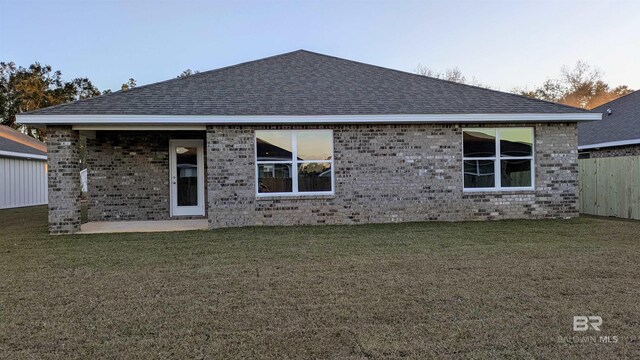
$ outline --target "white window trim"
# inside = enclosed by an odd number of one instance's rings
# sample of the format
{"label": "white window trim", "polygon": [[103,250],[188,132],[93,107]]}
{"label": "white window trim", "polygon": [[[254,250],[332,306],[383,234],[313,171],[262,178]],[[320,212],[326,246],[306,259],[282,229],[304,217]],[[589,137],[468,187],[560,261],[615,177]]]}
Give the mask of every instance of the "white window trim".
{"label": "white window trim", "polygon": [[[255,170],[255,193],[258,198],[273,197],[317,196],[326,196],[335,194],[334,153],[333,129],[304,129],[300,130],[254,130],[254,148]],[[257,148],[257,131],[264,132],[291,132],[292,148],[292,161],[258,161]],[[331,156],[330,160],[305,160],[301,161],[297,160],[297,136],[299,132],[304,132],[307,131],[328,131],[331,135]],[[330,163],[331,169],[331,191],[301,192],[297,191],[298,187],[298,165],[302,163]],[[292,182],[292,192],[264,193],[259,193],[259,164],[292,164],[291,172]]]}
{"label": "white window trim", "polygon": [[[494,192],[517,191],[526,191],[535,190],[535,157],[536,153],[535,144],[535,131],[533,127],[487,127],[485,128],[463,128],[461,136],[462,140],[462,184],[463,192]],[[531,156],[501,156],[500,139],[500,129],[531,129],[532,135],[532,151]],[[496,130],[496,135],[495,139],[496,145],[496,154],[492,157],[464,157],[464,131],[472,131],[476,130]],[[464,183],[464,163],[468,160],[494,160],[494,187],[476,188],[465,188]],[[531,186],[527,187],[501,187],[501,160],[531,160]]]}

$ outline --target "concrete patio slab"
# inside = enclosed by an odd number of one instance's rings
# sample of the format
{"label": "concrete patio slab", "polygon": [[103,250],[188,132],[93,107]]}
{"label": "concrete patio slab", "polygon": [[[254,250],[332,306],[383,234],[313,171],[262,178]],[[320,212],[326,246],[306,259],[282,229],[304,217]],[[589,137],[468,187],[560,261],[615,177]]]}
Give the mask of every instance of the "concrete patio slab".
{"label": "concrete patio slab", "polygon": [[200,230],[204,230],[208,229],[208,223],[207,219],[199,219],[195,220],[176,220],[154,221],[131,221],[109,222],[89,222],[81,225],[81,230],[79,234],[114,233],[145,232],[166,232],[177,231]]}

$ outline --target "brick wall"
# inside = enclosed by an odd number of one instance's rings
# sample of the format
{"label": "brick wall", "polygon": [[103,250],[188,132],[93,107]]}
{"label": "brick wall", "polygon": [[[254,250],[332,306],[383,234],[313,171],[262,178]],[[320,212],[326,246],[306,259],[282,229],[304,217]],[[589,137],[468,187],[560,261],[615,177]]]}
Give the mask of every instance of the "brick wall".
{"label": "brick wall", "polygon": [[536,124],[535,129],[535,191],[505,192],[474,194],[466,193],[462,195],[462,205],[463,219],[468,220],[530,218],[558,218],[577,217],[579,212],[578,197],[577,132],[576,124]]}
{"label": "brick wall", "polygon": [[598,149],[586,150],[584,152],[589,154],[589,158],[619,157],[620,156],[640,156],[640,144],[632,145],[611,147]]}
{"label": "brick wall", "polygon": [[[170,219],[169,200],[169,140],[173,138],[178,139],[205,139],[205,132],[122,131],[118,132],[98,131],[95,139],[87,139],[88,199],[88,221],[153,220]],[[178,217],[183,218],[197,218],[198,217]]]}
{"label": "brick wall", "polygon": [[[456,125],[368,125],[272,127],[223,126],[209,126],[207,130],[209,223],[211,228],[253,225],[342,224],[437,220],[447,221],[520,218],[548,218],[573,217],[578,215],[577,192],[577,124],[557,124],[520,124],[516,126],[535,126],[536,166],[535,191],[529,191],[471,194],[462,192],[462,142],[461,127]],[[287,129],[330,128],[334,130],[335,196],[255,198],[254,129]]]}
{"label": "brick wall", "polygon": [[80,199],[81,195],[80,174],[80,168],[79,135],[77,131],[73,131],[70,126],[47,126],[48,174],[48,209],[49,233],[54,234],[74,233],[80,230],[81,216],[81,206]]}

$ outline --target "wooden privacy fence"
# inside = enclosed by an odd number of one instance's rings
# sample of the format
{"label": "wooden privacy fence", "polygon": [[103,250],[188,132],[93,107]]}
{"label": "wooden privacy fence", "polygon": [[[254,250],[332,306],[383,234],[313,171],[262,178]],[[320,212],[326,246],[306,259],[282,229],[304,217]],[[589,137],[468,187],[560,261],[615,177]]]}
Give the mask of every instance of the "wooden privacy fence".
{"label": "wooden privacy fence", "polygon": [[640,219],[640,156],[630,156],[628,157],[618,157],[583,159],[579,159],[579,190],[580,212],[586,214],[609,216],[632,219]]}

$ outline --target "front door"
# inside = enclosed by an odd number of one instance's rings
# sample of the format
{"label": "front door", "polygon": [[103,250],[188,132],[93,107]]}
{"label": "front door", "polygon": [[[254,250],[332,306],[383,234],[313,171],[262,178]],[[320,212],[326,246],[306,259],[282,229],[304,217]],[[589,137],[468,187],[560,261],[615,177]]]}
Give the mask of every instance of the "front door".
{"label": "front door", "polygon": [[204,169],[203,140],[170,140],[170,202],[171,216],[182,216],[186,215],[199,216],[204,215]]}

